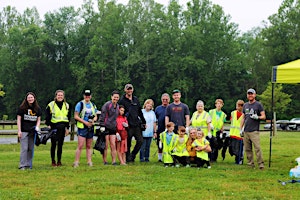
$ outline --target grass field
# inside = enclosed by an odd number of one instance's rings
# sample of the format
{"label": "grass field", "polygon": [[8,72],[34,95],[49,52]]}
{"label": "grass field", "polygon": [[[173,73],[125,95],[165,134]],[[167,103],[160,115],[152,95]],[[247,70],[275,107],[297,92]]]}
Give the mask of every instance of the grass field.
{"label": "grass field", "polygon": [[24,171],[18,170],[20,144],[0,145],[0,199],[123,199],[300,199],[300,183],[281,185],[278,180],[290,180],[289,169],[295,166],[295,158],[300,157],[300,132],[278,132],[273,139],[271,168],[268,167],[269,157],[269,132],[262,132],[261,139],[266,168],[262,171],[257,168],[253,169],[245,165],[234,165],[234,158],[228,154],[224,162],[219,159],[217,163],[213,163],[211,169],[183,168],[164,168],[162,164],[157,162],[156,147],[152,142],[150,163],[141,163],[137,161],[126,166],[104,166],[99,152],[95,151],[93,158],[94,166],[89,168],[86,164],[85,150],[82,154],[80,168],[72,168],[76,146],[76,142],[66,142],[63,150],[63,166],[58,168],[51,167],[50,152],[50,144],[36,147],[33,163],[33,169]]}

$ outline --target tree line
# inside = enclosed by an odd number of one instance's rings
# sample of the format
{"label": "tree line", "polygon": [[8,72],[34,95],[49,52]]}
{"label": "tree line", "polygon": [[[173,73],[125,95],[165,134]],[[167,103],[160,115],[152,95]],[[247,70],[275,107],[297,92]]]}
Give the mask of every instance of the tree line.
{"label": "tree line", "polygon": [[[82,91],[87,88],[93,91],[93,100],[99,108],[110,98],[111,92],[115,89],[122,91],[125,83],[133,83],[135,92],[141,102],[152,97],[156,105],[160,104],[160,95],[165,92],[169,93],[174,89],[180,89],[182,93],[182,101],[189,105],[191,111],[195,110],[195,104],[200,99],[205,102],[207,110],[213,108],[215,99],[220,97],[225,101],[224,110],[228,114],[234,109],[237,98],[245,100],[247,88],[253,88],[266,99],[266,104],[271,104],[271,99],[261,93],[267,91],[267,86],[271,79],[271,68],[276,65],[291,61],[299,58],[300,39],[299,0],[284,0],[277,13],[270,16],[264,28],[255,28],[243,34],[238,30],[238,25],[232,22],[229,14],[225,14],[221,6],[213,4],[208,0],[192,0],[187,3],[185,8],[179,5],[176,0],[171,0],[166,7],[152,0],[130,0],[127,5],[118,4],[113,0],[86,0],[80,8],[63,7],[56,11],[46,13],[41,19],[36,8],[27,8],[23,13],[19,13],[14,7],[8,6],[2,9],[0,16],[0,82],[3,86],[0,90],[6,93],[0,100],[0,116],[7,114],[11,120],[15,118],[17,108],[28,91],[32,91],[36,93],[40,105],[43,109],[54,97],[54,92],[58,89],[65,90],[67,100],[73,105],[82,98]],[[300,114],[300,94],[299,85],[282,85],[280,91],[286,93],[291,100],[283,110],[276,116],[289,119]]]}

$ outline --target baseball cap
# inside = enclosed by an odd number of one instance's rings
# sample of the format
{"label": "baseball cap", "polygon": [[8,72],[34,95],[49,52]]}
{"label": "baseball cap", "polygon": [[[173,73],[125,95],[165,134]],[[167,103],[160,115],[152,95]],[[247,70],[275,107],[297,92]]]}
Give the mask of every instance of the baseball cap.
{"label": "baseball cap", "polygon": [[247,90],[247,94],[248,93],[256,94],[256,91],[253,89],[251,88]]}
{"label": "baseball cap", "polygon": [[91,90],[84,90],[84,95],[89,96],[91,95]]}
{"label": "baseball cap", "polygon": [[179,93],[181,93],[180,90],[176,89],[172,91],[172,94]]}
{"label": "baseball cap", "polygon": [[126,90],[130,88],[134,89],[133,88],[133,85],[128,83],[128,84],[125,85],[124,89]]}

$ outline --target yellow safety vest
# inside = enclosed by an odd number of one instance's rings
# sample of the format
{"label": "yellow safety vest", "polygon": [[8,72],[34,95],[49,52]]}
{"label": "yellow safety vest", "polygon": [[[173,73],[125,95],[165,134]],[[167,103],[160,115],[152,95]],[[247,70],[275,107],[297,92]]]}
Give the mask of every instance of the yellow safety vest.
{"label": "yellow safety vest", "polygon": [[[202,146],[208,145],[210,144],[208,140],[207,140],[203,137],[201,141],[200,141],[197,139],[192,143],[192,147],[197,147],[195,146],[204,147]],[[196,151],[196,155],[197,157],[207,161],[209,160],[208,155],[208,153],[204,151]]]}
{"label": "yellow safety vest", "polygon": [[206,111],[204,111],[200,114],[199,115],[198,111],[195,111],[192,116],[192,127],[199,128],[203,131],[205,136],[207,136],[208,132],[207,119],[208,121],[209,115]]}
{"label": "yellow safety vest", "polygon": [[[86,104],[84,100],[80,101],[83,103],[81,105],[83,106],[80,113],[79,112],[79,117],[82,119],[84,119],[84,117],[86,110]],[[81,122],[77,121],[76,125],[77,127],[82,129],[84,128],[84,124]],[[92,102],[88,102],[91,104],[92,114],[93,115],[95,115],[95,108],[93,103]]]}
{"label": "yellow safety vest", "polygon": [[164,131],[164,132],[160,134],[160,138],[162,143],[163,143],[163,162],[166,163],[173,163],[173,159],[171,153],[172,150],[174,149],[175,145],[178,135],[177,135],[173,133],[170,144],[167,144],[167,131]]}
{"label": "yellow safety vest", "polygon": [[212,119],[212,122],[211,122],[214,128],[212,134],[212,135],[216,137],[216,132],[222,129],[222,128],[224,124],[224,122],[226,118],[226,114],[222,111],[221,112],[221,116],[219,117],[218,118],[217,111],[216,109],[213,109],[209,111],[209,113]]}
{"label": "yellow safety vest", "polygon": [[189,151],[188,153],[186,145],[188,138],[187,134],[186,136],[185,134],[184,137],[183,143],[180,143],[180,139],[182,139],[178,136],[176,141],[175,144],[174,150],[175,149],[177,150],[171,154],[173,155],[176,155],[181,157],[182,156],[189,156]]}
{"label": "yellow safety vest", "polygon": [[69,104],[65,102],[63,104],[61,109],[59,108],[55,102],[56,101],[51,101],[48,105],[50,109],[51,116],[51,121],[52,123],[65,122],[69,122],[68,116]]}
{"label": "yellow safety vest", "polygon": [[236,111],[232,111],[231,114],[231,123],[230,132],[230,136],[234,136],[240,138],[241,138],[240,135],[240,127],[242,119],[242,118],[241,116],[238,120],[237,117],[237,111],[235,110]]}

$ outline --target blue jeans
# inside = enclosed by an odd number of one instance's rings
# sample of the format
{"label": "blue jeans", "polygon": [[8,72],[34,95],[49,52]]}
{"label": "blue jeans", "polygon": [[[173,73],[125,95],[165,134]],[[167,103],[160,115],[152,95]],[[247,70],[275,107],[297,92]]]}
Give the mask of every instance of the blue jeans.
{"label": "blue jeans", "polygon": [[140,161],[149,161],[150,147],[152,141],[152,137],[143,137],[143,141],[140,151]]}

